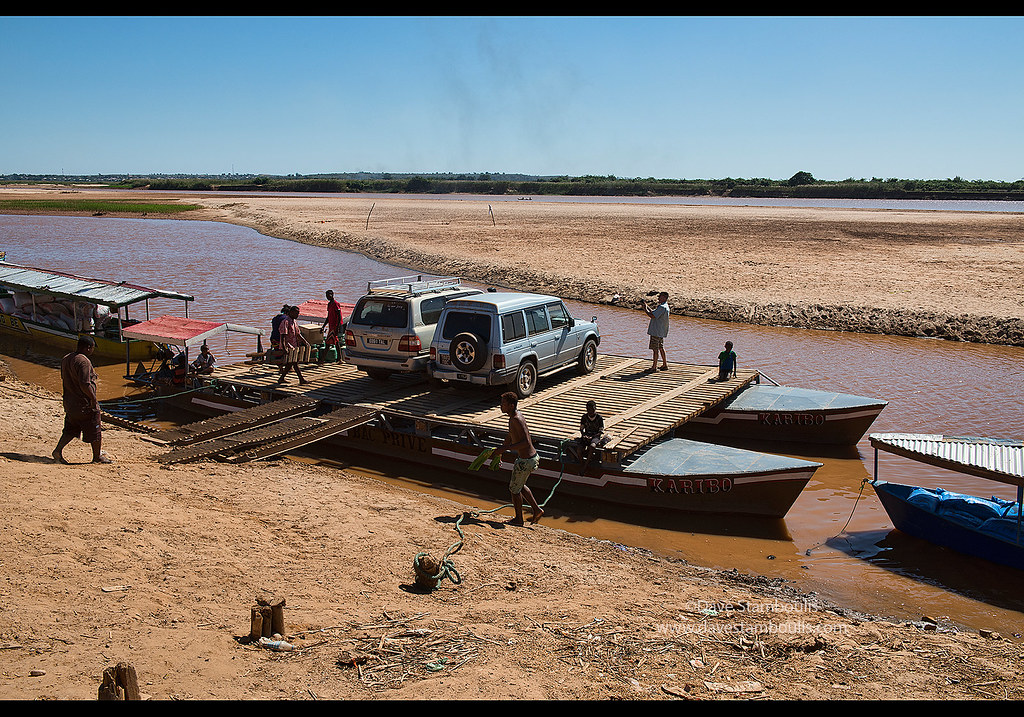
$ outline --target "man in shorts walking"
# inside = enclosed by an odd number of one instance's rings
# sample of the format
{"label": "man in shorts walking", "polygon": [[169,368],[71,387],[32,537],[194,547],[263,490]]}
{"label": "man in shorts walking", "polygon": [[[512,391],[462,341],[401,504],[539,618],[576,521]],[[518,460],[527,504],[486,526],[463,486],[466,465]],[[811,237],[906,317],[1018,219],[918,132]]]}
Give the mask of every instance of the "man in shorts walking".
{"label": "man in shorts walking", "polygon": [[515,517],[509,524],[516,525],[524,525],[523,504],[523,496],[525,496],[533,511],[530,523],[537,523],[545,512],[539,506],[526,482],[529,476],[539,465],[539,458],[531,439],[525,420],[518,410],[518,398],[515,393],[507,392],[501,396],[501,411],[509,416],[509,434],[497,452],[500,455],[507,451],[513,451],[518,455],[514,464],[509,487],[515,509]]}
{"label": "man in shorts walking", "polygon": [[658,362],[659,355],[661,359],[660,370],[664,371],[668,370],[666,354],[664,347],[664,340],[669,330],[669,319],[668,292],[660,292],[658,296],[658,305],[653,307],[644,301],[643,306],[644,311],[650,318],[648,333],[650,338],[649,347],[652,351],[652,367],[645,371],[651,373],[659,369]]}
{"label": "man in shorts walking", "polygon": [[89,357],[95,351],[95,341],[89,336],[80,336],[76,351],[65,356],[61,363],[61,373],[65,419],[62,434],[57,445],[51,454],[56,463],[66,464],[62,451],[74,439],[80,437],[83,441],[91,444],[93,451],[92,463],[111,463],[109,456],[101,450],[102,436],[101,416],[97,393],[97,376]]}

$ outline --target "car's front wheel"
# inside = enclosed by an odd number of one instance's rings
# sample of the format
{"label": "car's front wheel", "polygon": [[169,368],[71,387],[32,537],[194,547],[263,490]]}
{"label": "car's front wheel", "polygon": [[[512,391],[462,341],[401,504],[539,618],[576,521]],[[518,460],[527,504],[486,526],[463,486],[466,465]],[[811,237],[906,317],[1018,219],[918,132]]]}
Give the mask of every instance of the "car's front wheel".
{"label": "car's front wheel", "polygon": [[588,339],[585,343],[582,350],[577,364],[578,372],[582,374],[587,374],[593,371],[597,362],[597,343],[592,339]]}

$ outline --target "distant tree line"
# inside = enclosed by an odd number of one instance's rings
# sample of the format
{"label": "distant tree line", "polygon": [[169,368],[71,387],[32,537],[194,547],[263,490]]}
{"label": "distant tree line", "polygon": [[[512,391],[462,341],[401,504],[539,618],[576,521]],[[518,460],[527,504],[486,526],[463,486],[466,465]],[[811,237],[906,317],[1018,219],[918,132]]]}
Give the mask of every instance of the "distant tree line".
{"label": "distant tree line", "polygon": [[[768,198],[948,199],[957,198],[1024,200],[1024,179],[1011,182],[968,180],[957,177],[944,179],[850,178],[838,181],[816,180],[810,172],[800,171],[789,178],[781,180],[763,178],[685,179],[621,178],[614,176],[538,176],[503,174],[407,174],[365,173],[279,176],[259,175],[182,176],[164,175],[105,178],[104,183],[115,187],[194,191],[276,191],[287,192],[435,194],[621,196],[702,196]],[[44,178],[27,175],[6,175],[0,181],[81,181],[88,178]]]}

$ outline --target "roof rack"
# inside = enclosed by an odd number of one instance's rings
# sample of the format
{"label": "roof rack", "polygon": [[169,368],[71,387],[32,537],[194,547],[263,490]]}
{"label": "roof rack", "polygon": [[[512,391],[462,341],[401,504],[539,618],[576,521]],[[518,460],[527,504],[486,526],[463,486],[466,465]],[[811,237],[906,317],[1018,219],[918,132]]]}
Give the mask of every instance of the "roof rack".
{"label": "roof rack", "polygon": [[424,279],[422,274],[408,276],[368,281],[367,288],[367,293],[403,291],[413,294],[421,293],[449,288],[461,287],[461,277],[439,277]]}

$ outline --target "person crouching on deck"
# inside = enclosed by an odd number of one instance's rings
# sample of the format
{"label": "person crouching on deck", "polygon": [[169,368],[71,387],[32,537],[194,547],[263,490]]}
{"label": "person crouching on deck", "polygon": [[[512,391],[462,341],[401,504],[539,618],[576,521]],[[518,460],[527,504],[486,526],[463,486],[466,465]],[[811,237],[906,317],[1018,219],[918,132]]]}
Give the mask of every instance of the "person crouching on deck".
{"label": "person crouching on deck", "polygon": [[733,342],[727,341],[724,346],[725,350],[719,353],[719,370],[718,381],[724,381],[729,379],[730,377],[735,378],[737,369],[737,356],[733,349]]}

